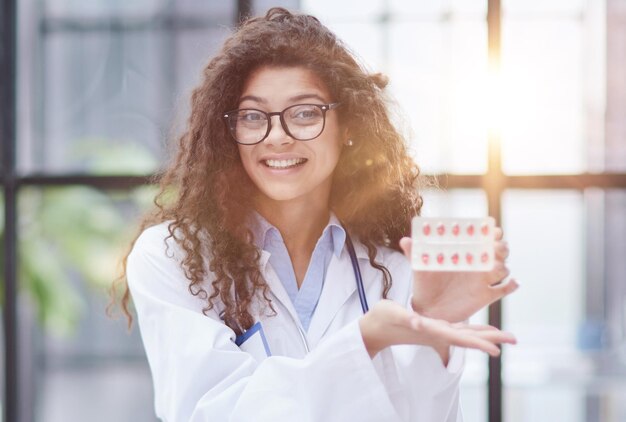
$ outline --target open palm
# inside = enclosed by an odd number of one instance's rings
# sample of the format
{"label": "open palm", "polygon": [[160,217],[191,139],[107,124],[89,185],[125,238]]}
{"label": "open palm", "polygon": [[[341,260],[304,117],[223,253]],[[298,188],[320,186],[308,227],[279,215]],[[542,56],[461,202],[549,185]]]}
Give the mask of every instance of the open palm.
{"label": "open palm", "polygon": [[[499,227],[495,229],[495,261],[494,268],[488,272],[440,272],[418,271],[414,272],[412,305],[414,310],[422,315],[452,322],[464,321],[481,309],[518,289],[518,283],[513,279],[502,282],[510,273],[505,263],[509,251],[506,243],[502,241],[502,231]],[[406,256],[410,259],[412,239],[404,237],[399,243]]]}
{"label": "open palm", "polygon": [[462,323],[453,324],[447,321],[427,317],[414,312],[395,302],[383,299],[375,304],[360,320],[360,327],[365,346],[371,357],[375,356],[379,351],[391,345],[404,344],[418,344],[432,347],[439,353],[445,366],[447,366],[449,346],[455,346],[480,350],[497,357],[500,352],[498,345],[503,343],[516,344],[516,338],[511,334],[486,325],[470,325]]}

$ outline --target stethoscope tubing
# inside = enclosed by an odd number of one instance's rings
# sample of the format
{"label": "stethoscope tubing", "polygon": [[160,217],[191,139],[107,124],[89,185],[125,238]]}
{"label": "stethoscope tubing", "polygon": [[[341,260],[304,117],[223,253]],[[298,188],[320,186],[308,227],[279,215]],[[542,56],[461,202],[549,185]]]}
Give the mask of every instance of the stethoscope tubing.
{"label": "stethoscope tubing", "polygon": [[357,256],[351,239],[346,229],[346,246],[347,246],[355,276],[356,284],[360,302],[363,314],[367,313],[369,309],[365,292],[364,287]]}

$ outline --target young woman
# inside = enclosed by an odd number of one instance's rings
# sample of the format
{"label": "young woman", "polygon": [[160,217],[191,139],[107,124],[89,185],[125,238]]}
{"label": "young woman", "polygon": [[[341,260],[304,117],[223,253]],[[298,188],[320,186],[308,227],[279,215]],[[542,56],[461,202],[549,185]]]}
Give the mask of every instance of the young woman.
{"label": "young woman", "polygon": [[396,421],[460,421],[458,385],[463,363],[462,347],[472,347],[497,356],[499,343],[514,343],[513,336],[487,326],[468,326],[462,322],[478,310],[512,292],[518,285],[513,281],[499,283],[509,274],[504,264],[508,251],[498,228],[495,269],[481,273],[413,273],[406,255],[410,254],[410,219],[419,213],[422,201],[417,188],[418,170],[407,153],[404,139],[391,124],[385,99],[385,77],[366,73],[344,45],[315,18],[274,8],[264,17],[247,20],[225,43],[221,51],[206,66],[202,83],[192,94],[192,112],[175,160],[162,177],[156,212],[146,220],[127,260],[125,310],[131,293],[154,381],[156,414],[166,421]]}

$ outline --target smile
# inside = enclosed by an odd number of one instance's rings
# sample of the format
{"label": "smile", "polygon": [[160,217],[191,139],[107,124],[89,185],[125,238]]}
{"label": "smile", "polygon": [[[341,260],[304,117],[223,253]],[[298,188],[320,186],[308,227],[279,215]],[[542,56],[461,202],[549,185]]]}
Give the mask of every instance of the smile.
{"label": "smile", "polygon": [[286,169],[295,167],[304,163],[308,160],[304,158],[294,158],[292,159],[288,159],[276,160],[270,159],[261,161],[269,168],[282,169]]}

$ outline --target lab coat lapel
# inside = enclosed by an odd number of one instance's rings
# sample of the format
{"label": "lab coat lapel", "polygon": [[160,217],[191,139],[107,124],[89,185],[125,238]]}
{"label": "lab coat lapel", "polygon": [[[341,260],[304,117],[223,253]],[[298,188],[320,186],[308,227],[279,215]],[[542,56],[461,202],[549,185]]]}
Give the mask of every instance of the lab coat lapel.
{"label": "lab coat lapel", "polygon": [[308,336],[310,347],[314,348],[322,337],[341,308],[352,294],[356,294],[356,285],[355,278],[349,255],[345,247],[338,259],[334,254],[330,261],[327,271],[321,295],[309,327]]}
{"label": "lab coat lapel", "polygon": [[272,267],[268,262],[271,254],[265,250],[261,250],[260,265],[261,272],[265,280],[270,288],[271,292],[277,300],[290,314],[295,322],[300,326],[301,324],[298,316],[290,298],[278,276]]}

